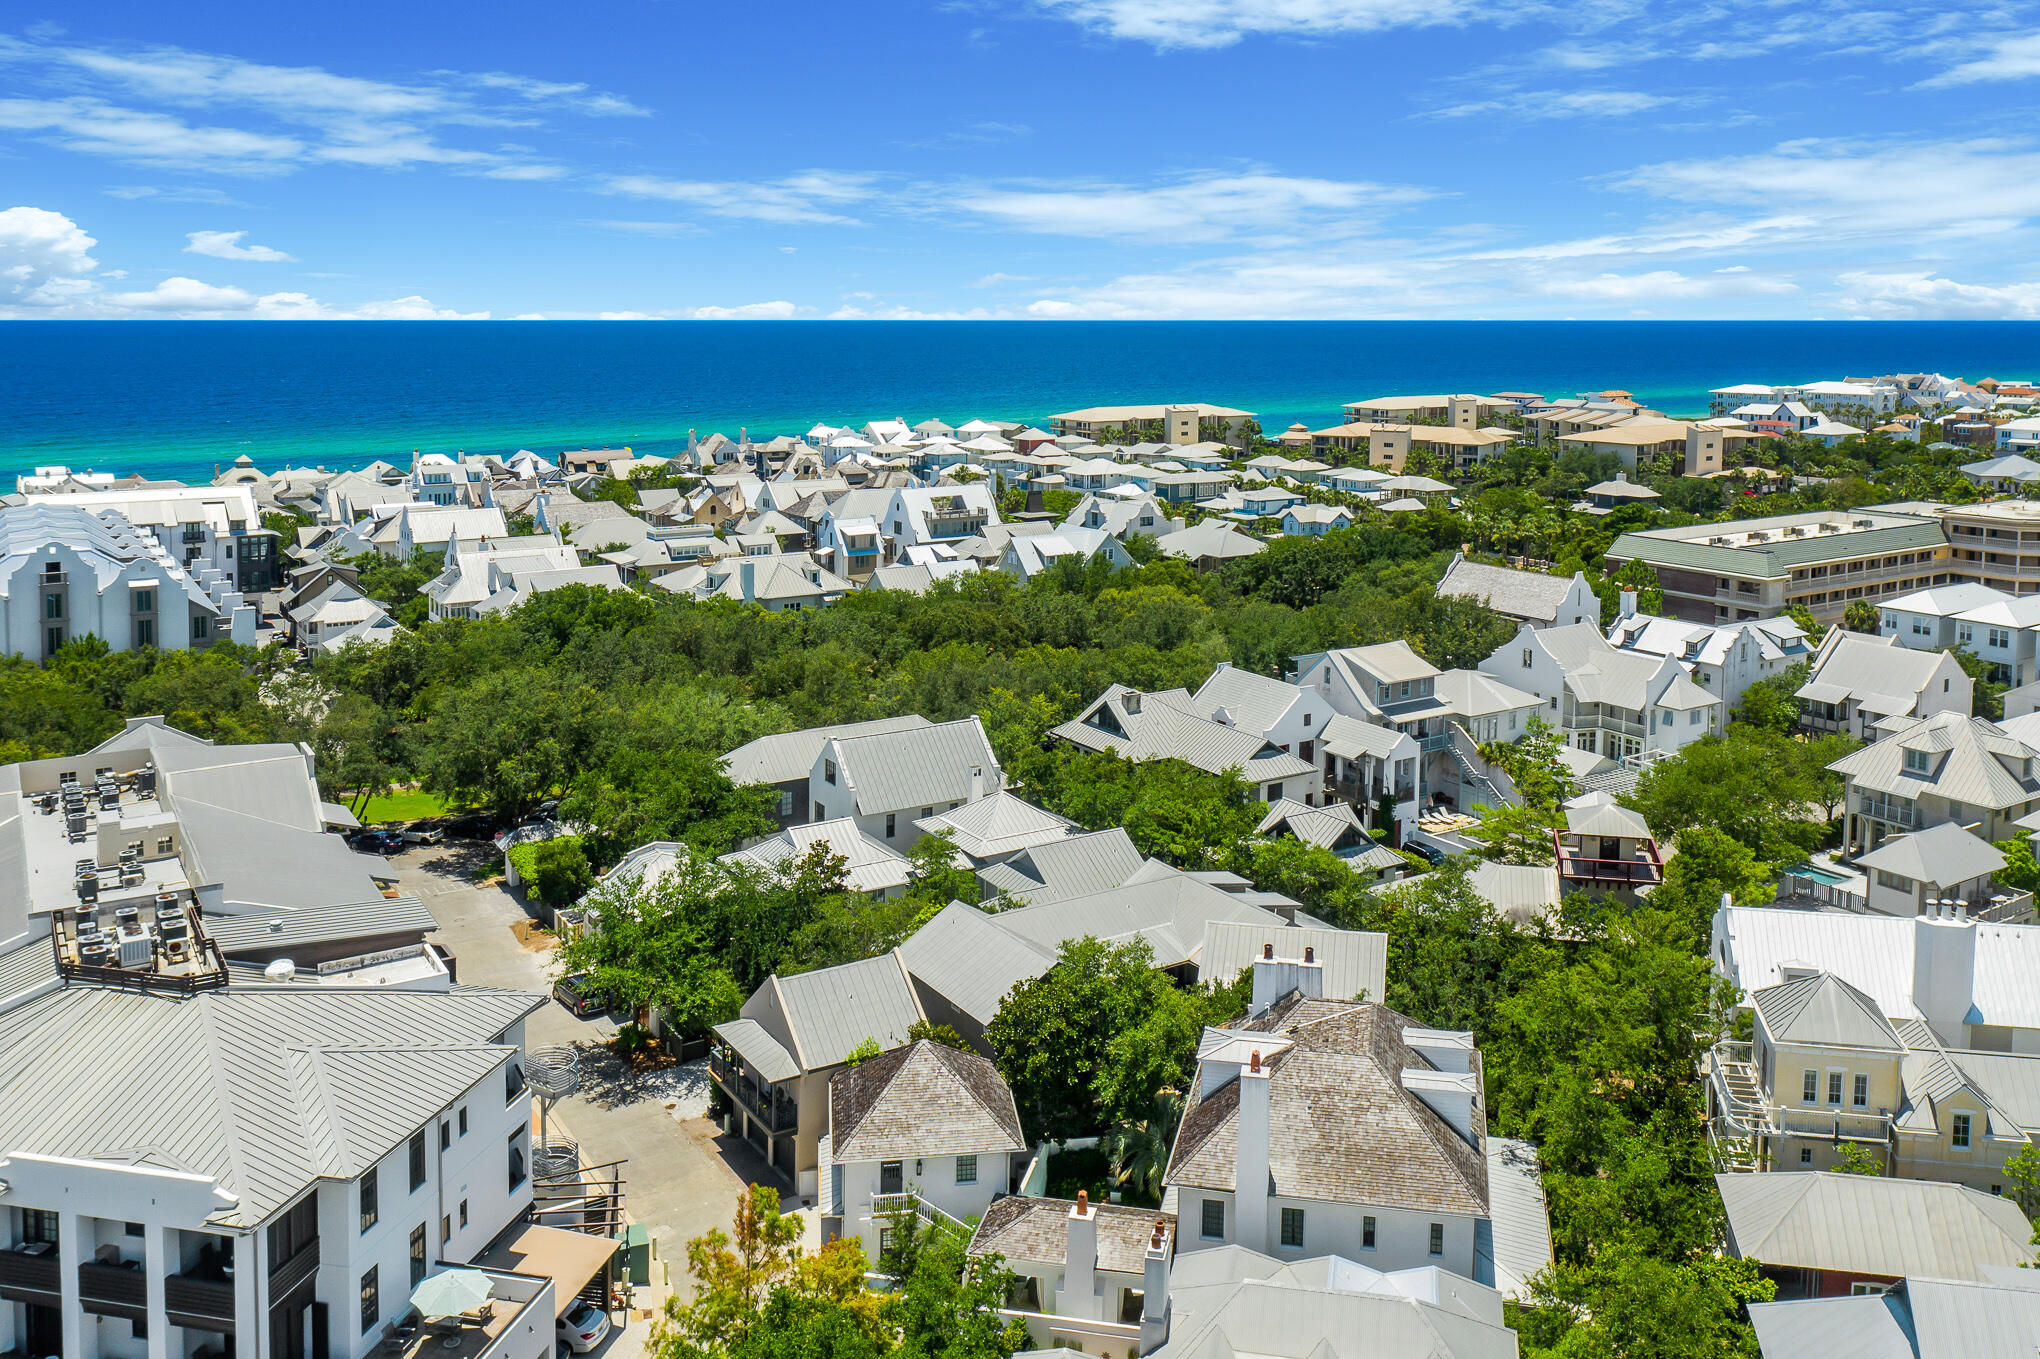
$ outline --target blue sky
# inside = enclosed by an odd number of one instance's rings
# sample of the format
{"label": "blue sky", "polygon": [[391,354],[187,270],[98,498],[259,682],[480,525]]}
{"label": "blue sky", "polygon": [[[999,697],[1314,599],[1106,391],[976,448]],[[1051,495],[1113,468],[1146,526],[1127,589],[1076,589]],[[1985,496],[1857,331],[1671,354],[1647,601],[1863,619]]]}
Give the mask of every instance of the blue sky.
{"label": "blue sky", "polygon": [[614,0],[603,3],[125,4],[70,0],[39,19],[32,0],[0,27],[0,315],[19,317],[1273,317],[2040,318],[2040,141],[2033,135],[2040,47],[2035,8],[1706,0],[1483,4],[1467,0],[890,0],[853,4]]}

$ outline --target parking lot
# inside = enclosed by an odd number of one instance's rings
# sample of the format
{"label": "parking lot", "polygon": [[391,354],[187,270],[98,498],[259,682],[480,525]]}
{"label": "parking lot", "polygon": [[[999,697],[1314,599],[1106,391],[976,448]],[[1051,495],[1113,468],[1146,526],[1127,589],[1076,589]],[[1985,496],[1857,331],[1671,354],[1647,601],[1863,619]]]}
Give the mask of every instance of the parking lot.
{"label": "parking lot", "polygon": [[[714,1227],[727,1228],[737,1196],[750,1180],[776,1184],[761,1159],[706,1118],[707,1078],[701,1063],[640,1074],[603,1046],[616,1030],[617,1016],[578,1018],[551,998],[526,1021],[527,1048],[568,1045],[579,1055],[579,1090],[553,1108],[551,1132],[578,1142],[583,1166],[626,1159],[626,1202],[631,1217],[647,1227],[675,1292],[687,1296],[686,1243]],[[474,872],[497,859],[487,843],[450,842],[439,846],[413,847],[391,858],[402,891],[420,897],[440,925],[433,939],[455,957],[459,983],[551,993],[551,937],[540,933],[526,943],[516,931],[534,920],[516,895],[498,883],[476,886]],[[604,1355],[624,1341],[606,1341]],[[631,1352],[619,1351],[614,1359],[631,1359]],[[654,1301],[640,1293],[640,1306]],[[646,1328],[634,1322],[632,1335]]]}

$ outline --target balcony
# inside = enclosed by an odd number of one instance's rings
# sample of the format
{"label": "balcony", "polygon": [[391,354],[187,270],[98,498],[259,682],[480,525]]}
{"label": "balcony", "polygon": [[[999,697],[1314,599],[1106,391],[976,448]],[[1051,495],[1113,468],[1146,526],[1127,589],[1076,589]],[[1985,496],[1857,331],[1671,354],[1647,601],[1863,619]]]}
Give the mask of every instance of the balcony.
{"label": "balcony", "polygon": [[1886,1145],[1891,1140],[1893,1119],[1889,1112],[1820,1104],[1780,1104],[1763,1088],[1762,1074],[1753,1061],[1751,1042],[1724,1039],[1711,1050],[1708,1063],[1711,1100],[1710,1135],[1716,1142],[1785,1136]]}
{"label": "balcony", "polygon": [[792,1132],[798,1125],[798,1107],[796,1101],[770,1086],[762,1093],[745,1072],[718,1053],[710,1052],[709,1063],[711,1076],[736,1107],[741,1109],[770,1135]]}
{"label": "balcony", "polygon": [[1860,816],[1878,821],[1903,830],[1913,830],[1917,820],[1917,806],[1912,800],[1871,797],[1863,800],[1858,812]]}
{"label": "balcony", "polygon": [[294,1254],[281,1261],[272,1263],[268,1283],[268,1294],[272,1301],[282,1298],[316,1272],[320,1254],[318,1238],[314,1237]]}
{"label": "balcony", "polygon": [[166,1308],[173,1324],[226,1333],[232,1331],[235,1312],[235,1286],[232,1278],[217,1274],[183,1273],[168,1276],[165,1280]]}
{"label": "balcony", "polygon": [[120,1316],[145,1311],[147,1306],[147,1279],[140,1261],[130,1261],[119,1264],[88,1262],[77,1266],[80,1300],[87,1311],[109,1311]]}
{"label": "balcony", "polygon": [[0,1251],[0,1298],[54,1305],[61,1295],[60,1262],[55,1245],[48,1243],[32,1245]]}
{"label": "balcony", "polygon": [[1608,843],[1607,837],[1571,835],[1561,831],[1553,834],[1558,874],[1564,885],[1583,889],[1620,891],[1658,885],[1663,879],[1663,865],[1654,840],[1622,838],[1616,841],[1619,852],[1611,857],[1587,852],[1587,845],[1604,850]]}

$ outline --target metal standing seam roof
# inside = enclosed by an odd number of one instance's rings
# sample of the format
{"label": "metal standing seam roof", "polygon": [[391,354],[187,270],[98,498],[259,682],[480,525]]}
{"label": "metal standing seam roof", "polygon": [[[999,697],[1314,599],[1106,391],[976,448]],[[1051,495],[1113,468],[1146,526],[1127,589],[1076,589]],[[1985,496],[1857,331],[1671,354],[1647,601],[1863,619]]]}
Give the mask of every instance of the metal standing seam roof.
{"label": "metal standing seam roof", "polygon": [[1895,1052],[1903,1051],[1905,1043],[1870,995],[1827,972],[1755,991],[1749,999],[1773,1043],[1813,1046],[1841,1046]]}
{"label": "metal standing seam roof", "polygon": [[1382,933],[1280,925],[1274,926],[1242,921],[1211,921],[1207,926],[1199,973],[1227,984],[1262,956],[1264,946],[1274,944],[1277,959],[1293,962],[1302,958],[1305,947],[1312,948],[1314,959],[1321,967],[1321,990],[1324,997],[1343,1000],[1378,999],[1385,994],[1387,940]]}
{"label": "metal standing seam roof", "polygon": [[1490,1214],[1482,1230],[1477,1231],[1477,1273],[1484,1262],[1492,1285],[1506,1297],[1521,1297],[1528,1280],[1553,1264],[1553,1250],[1548,1209],[1541,1178],[1541,1164],[1535,1145],[1525,1141],[1490,1136],[1486,1142]]}
{"label": "metal standing seam roof", "polygon": [[831,1158],[840,1163],[956,1155],[1001,1155],[1028,1149],[1011,1091],[994,1066],[982,1056],[925,1039],[833,1074],[829,1083]]}
{"label": "metal standing seam roof", "polygon": [[1993,845],[1951,821],[1918,831],[1885,840],[1877,849],[1858,858],[1858,867],[1893,873],[1912,880],[1940,886],[1949,886],[1992,874],[2006,866],[2006,856]]}
{"label": "metal standing seam roof", "polygon": [[426,933],[439,929],[437,920],[416,896],[386,898],[379,895],[364,901],[260,915],[213,915],[205,921],[206,932],[227,956],[241,952],[411,932]]}
{"label": "metal standing seam roof", "polygon": [[[1750,1304],[1749,1317],[1765,1359],[1791,1359],[1819,1355],[1845,1356],[1849,1359],[1925,1359],[1925,1351],[1916,1351],[1910,1333],[1912,1324],[1903,1296],[1896,1293],[1787,1300]],[[1963,1359],[1988,1359],[1984,1352],[1964,1350]],[[2015,1359],[2028,1359],[2032,1347],[2028,1345]],[[2014,1351],[2006,1350],[2002,1359],[2013,1359]]]}
{"label": "metal standing seam roof", "polygon": [[215,1219],[237,1227],[257,1225],[319,1178],[353,1178],[518,1051],[493,1040],[545,1001],[533,994],[456,987],[446,992],[227,988],[182,998],[72,984],[0,1015],[0,1144],[11,1152],[152,1163],[212,1177],[239,1201]]}
{"label": "metal standing seam roof", "polygon": [[982,1025],[990,1025],[1003,999],[1017,986],[1045,974],[1056,963],[1056,952],[1001,927],[997,917],[959,902],[951,902],[898,947],[899,958],[915,981]]}
{"label": "metal standing seam roof", "polygon": [[1414,741],[1398,729],[1367,722],[1341,714],[1334,714],[1323,726],[1320,742],[1323,749],[1342,758],[1351,760],[1364,755],[1379,759],[1389,759],[1398,745],[1406,741],[1413,745]]}
{"label": "metal standing seam roof", "polygon": [[1304,697],[1304,690],[1285,681],[1237,669],[1229,662],[1221,662],[1192,696],[1196,708],[1208,716],[1223,708],[1231,717],[1228,724],[1253,733],[1266,733]]}
{"label": "metal standing seam roof", "polygon": [[895,951],[877,957],[809,972],[768,978],[766,983],[793,1039],[793,1053],[804,1071],[815,1071],[839,1064],[869,1037],[884,1051],[905,1044],[910,1026],[924,1019],[911,979]]}
{"label": "metal standing seam roof", "polygon": [[737,784],[773,784],[807,780],[822,747],[832,738],[889,733],[934,725],[917,713],[871,721],[819,727],[761,737],[723,755],[724,772]]}
{"label": "metal standing seam roof", "polygon": [[[974,717],[888,733],[832,738],[841,785],[852,788],[857,812],[867,816],[953,802],[965,802],[1000,790],[1004,777],[978,717]],[[973,769],[980,775],[974,783]]]}
{"label": "metal standing seam roof", "polygon": [[1227,560],[1260,554],[1268,549],[1267,543],[1246,533],[1233,524],[1222,520],[1208,519],[1184,529],[1161,535],[1157,540],[1157,549],[1166,555],[1193,560],[1204,558]]}
{"label": "metal standing seam roof", "polygon": [[1112,942],[1138,937],[1150,943],[1157,968],[1198,962],[1210,923],[1221,920],[1245,921],[1263,929],[1287,927],[1281,916],[1178,870],[1156,864],[1151,877],[1093,893],[1000,912],[997,918],[1000,927],[1047,950],[1058,951],[1068,942],[1089,936]]}
{"label": "metal standing seam roof", "polygon": [[980,882],[999,896],[1019,895],[1031,905],[1094,892],[1122,884],[1143,866],[1144,860],[1122,826],[1079,834],[1029,847],[1008,861],[978,870]]}
{"label": "metal standing seam roof", "polygon": [[[1955,802],[1995,809],[2015,808],[2040,797],[2040,780],[2022,770],[2024,763],[2040,753],[1986,720],[1957,713],[1941,713],[1891,726],[1888,736],[1828,766],[1845,777],[1854,788],[1914,798],[1928,792]],[[1925,751],[1929,757],[1929,770],[1923,774],[1904,769],[1906,750]]]}
{"label": "metal standing seam roof", "polygon": [[[1112,751],[1135,762],[1172,758],[1217,775],[1236,768],[1245,780],[1254,784],[1314,774],[1317,766],[1272,747],[1263,735],[1216,722],[1196,710],[1196,702],[1182,689],[1142,694],[1138,713],[1129,711],[1123,699],[1134,691],[1115,683],[1077,719],[1058,725],[1050,734],[1092,751]],[[1121,729],[1115,732],[1087,721],[1094,716],[1108,718]]]}
{"label": "metal standing seam roof", "polygon": [[[1403,1085],[1404,1070],[1429,1070],[1435,1065],[1401,1040],[1404,1029],[1417,1027],[1409,1019],[1377,1003],[1346,1004],[1298,999],[1231,1030],[1244,1038],[1259,1032],[1292,1040],[1265,1063],[1270,1071],[1270,1174],[1275,1195],[1479,1217],[1490,1213],[1485,1155]],[[1239,1081],[1234,1076],[1206,1095],[1193,1094],[1180,1123],[1166,1175],[1167,1185],[1227,1191],[1235,1189]],[[1472,1114],[1477,1143],[1485,1140],[1485,1105],[1477,1101]],[[1475,1049],[1472,1070],[1479,1087],[1481,1065]]]}
{"label": "metal standing seam roof", "polygon": [[871,895],[902,888],[911,881],[911,865],[906,857],[861,832],[854,818],[845,817],[790,827],[755,845],[721,856],[721,861],[750,864],[769,869],[804,857],[817,847],[825,847],[829,853],[844,860],[844,878],[853,889]]}
{"label": "metal standing seam roof", "polygon": [[1825,1172],[1748,1172],[1715,1176],[1726,1209],[1731,1254],[1773,1265],[1882,1276],[1980,1280],[1987,1265],[2015,1266],[2030,1261],[2032,1226],[2014,1201],[1956,1184]]}
{"label": "metal standing seam roof", "polygon": [[750,1069],[769,1085],[795,1078],[802,1073],[798,1060],[761,1025],[754,1020],[739,1018],[712,1026],[714,1033],[736,1051]]}
{"label": "metal standing seam roof", "polygon": [[1325,807],[1316,807],[1285,797],[1267,805],[1268,809],[1255,833],[1266,836],[1279,827],[1300,841],[1320,848],[1333,849],[1342,838],[1357,837],[1364,840],[1370,839],[1350,804],[1330,801]]}
{"label": "metal standing seam roof", "polygon": [[1531,924],[1555,914],[1560,898],[1556,865],[1507,865],[1484,861],[1474,866],[1468,877],[1469,887],[1499,913],[1521,924]]}
{"label": "metal standing seam roof", "polygon": [[981,861],[1081,834],[1079,824],[1022,800],[1005,789],[944,813],[915,821],[915,827],[925,832],[948,831],[953,837],[960,853]]}

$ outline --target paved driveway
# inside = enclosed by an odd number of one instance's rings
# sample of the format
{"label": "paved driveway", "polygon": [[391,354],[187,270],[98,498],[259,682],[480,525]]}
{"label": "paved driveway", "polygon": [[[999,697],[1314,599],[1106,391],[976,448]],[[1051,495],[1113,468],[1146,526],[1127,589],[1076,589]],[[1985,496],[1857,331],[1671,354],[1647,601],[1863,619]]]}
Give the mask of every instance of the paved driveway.
{"label": "paved driveway", "polygon": [[[634,1071],[603,1046],[617,1028],[613,1017],[577,1018],[553,1000],[526,1021],[528,1048],[570,1044],[579,1056],[580,1090],[554,1107],[551,1131],[577,1141],[584,1166],[625,1159],[627,1208],[632,1218],[646,1225],[676,1293],[689,1295],[685,1243],[714,1227],[727,1228],[737,1196],[750,1180],[776,1184],[763,1162],[738,1139],[726,1138],[705,1116],[708,1079],[700,1063],[649,1074]],[[433,938],[455,956],[460,983],[548,992],[552,983],[550,935],[522,942],[512,927],[534,919],[515,895],[499,885],[475,886],[471,872],[494,857],[486,845],[452,843],[410,849],[392,859],[403,891],[419,896],[440,924]]]}

